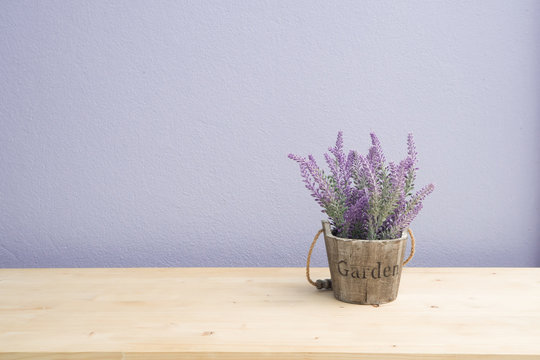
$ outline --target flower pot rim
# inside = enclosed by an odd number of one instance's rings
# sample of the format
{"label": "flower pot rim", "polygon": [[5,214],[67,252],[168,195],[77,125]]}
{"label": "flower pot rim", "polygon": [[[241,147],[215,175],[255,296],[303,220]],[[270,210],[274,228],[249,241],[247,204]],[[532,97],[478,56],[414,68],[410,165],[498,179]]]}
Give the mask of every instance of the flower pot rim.
{"label": "flower pot rim", "polygon": [[336,236],[331,233],[330,224],[328,220],[322,220],[322,224],[325,238],[326,237],[331,237],[341,241],[352,242],[362,242],[367,243],[374,242],[378,243],[383,242],[396,242],[406,240],[408,235],[407,236],[407,231],[403,231],[401,236],[400,238],[390,239],[376,239],[372,240],[364,239],[356,239],[344,238]]}

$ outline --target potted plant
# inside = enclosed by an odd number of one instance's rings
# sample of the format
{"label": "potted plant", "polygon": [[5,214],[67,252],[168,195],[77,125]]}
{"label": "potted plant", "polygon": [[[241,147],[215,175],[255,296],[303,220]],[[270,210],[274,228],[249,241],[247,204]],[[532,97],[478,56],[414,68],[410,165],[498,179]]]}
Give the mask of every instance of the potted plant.
{"label": "potted plant", "polygon": [[[366,156],[352,150],[345,154],[343,147],[343,133],[339,131],[336,143],[324,156],[329,169],[329,174],[319,167],[311,154],[306,158],[291,154],[287,157],[299,163],[302,179],[311,195],[327,215],[329,219],[322,222],[323,227],[316,236],[310,248],[306,270],[308,281],[319,288],[332,288],[337,299],[351,303],[376,305],[393,301],[397,296],[408,233],[411,237],[411,254],[405,263],[411,258],[414,252],[414,236],[408,227],[422,208],[423,201],[434,189],[434,185],[430,184],[413,193],[417,167],[417,155],[412,133],[407,136],[407,157],[398,163],[391,162],[387,164],[379,140],[375,134],[371,133],[371,146]],[[331,279],[312,281],[309,275],[309,263],[312,250],[320,233],[324,234]]]}

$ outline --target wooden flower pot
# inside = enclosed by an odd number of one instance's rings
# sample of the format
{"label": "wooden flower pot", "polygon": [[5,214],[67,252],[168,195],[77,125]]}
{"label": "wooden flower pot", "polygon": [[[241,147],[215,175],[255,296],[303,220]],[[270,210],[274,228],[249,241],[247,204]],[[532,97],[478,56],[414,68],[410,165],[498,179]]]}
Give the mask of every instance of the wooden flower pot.
{"label": "wooden flower pot", "polygon": [[340,238],[332,235],[329,222],[324,220],[322,223],[334,295],[339,300],[350,303],[361,304],[381,304],[393,301],[397,297],[406,246],[407,234],[405,230],[401,238],[388,240],[361,240]]}

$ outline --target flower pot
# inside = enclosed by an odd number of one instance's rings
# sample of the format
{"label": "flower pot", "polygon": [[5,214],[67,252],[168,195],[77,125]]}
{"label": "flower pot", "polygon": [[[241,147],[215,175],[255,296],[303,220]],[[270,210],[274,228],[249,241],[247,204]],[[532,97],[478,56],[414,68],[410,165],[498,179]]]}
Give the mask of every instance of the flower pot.
{"label": "flower pot", "polygon": [[391,302],[397,297],[406,246],[407,232],[403,231],[402,238],[386,240],[362,240],[341,238],[332,235],[329,222],[324,220],[322,223],[334,295],[337,299],[348,303],[376,305]]}

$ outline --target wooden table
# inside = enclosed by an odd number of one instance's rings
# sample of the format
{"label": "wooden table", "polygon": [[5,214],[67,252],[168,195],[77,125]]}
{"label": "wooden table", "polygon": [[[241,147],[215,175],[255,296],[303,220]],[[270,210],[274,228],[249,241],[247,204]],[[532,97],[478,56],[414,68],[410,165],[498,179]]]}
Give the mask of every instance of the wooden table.
{"label": "wooden table", "polygon": [[[0,359],[285,359],[540,359],[540,268],[405,268],[397,301],[379,307],[347,304],[336,300],[330,291],[319,291],[305,282],[303,268],[129,268],[125,269],[0,269]],[[313,277],[327,276],[328,269],[312,269]]]}

